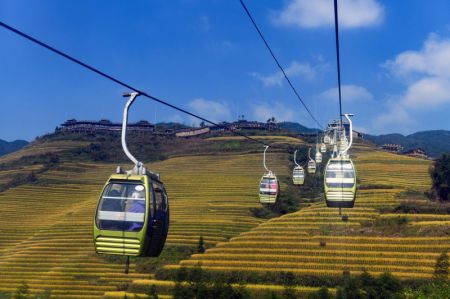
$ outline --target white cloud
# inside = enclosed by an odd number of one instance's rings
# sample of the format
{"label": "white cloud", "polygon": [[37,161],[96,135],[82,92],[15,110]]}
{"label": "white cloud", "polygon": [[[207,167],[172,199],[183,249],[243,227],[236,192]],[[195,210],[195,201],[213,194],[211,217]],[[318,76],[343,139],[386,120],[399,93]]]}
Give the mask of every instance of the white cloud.
{"label": "white cloud", "polygon": [[387,108],[387,112],[376,119],[376,124],[381,126],[384,125],[394,124],[407,125],[412,123],[412,113],[416,116],[446,106],[450,106],[450,39],[444,39],[433,33],[424,41],[422,49],[418,50],[411,50],[400,53],[394,59],[386,61],[383,65],[392,73],[401,78],[408,78],[404,92],[389,101]]}
{"label": "white cloud", "polygon": [[[313,67],[308,63],[300,63],[294,60],[285,70],[286,75],[289,77],[301,76],[309,80],[313,80],[316,76],[319,68],[324,66],[319,66]],[[269,75],[262,75],[258,73],[252,73],[252,76],[258,79],[262,82],[265,87],[282,86],[285,79],[283,73],[280,71]]]}
{"label": "white cloud", "polygon": [[421,74],[450,78],[450,39],[446,39],[440,38],[437,34],[431,33],[425,42],[421,50],[417,51],[406,51],[397,55],[395,59],[387,61],[384,65],[386,67],[393,73],[398,76],[406,76],[414,74]]}
{"label": "white cloud", "polygon": [[399,126],[403,128],[408,126],[408,125],[412,124],[412,120],[408,112],[401,107],[402,106],[398,106],[394,107],[393,105],[392,109],[388,110],[387,113],[385,113],[379,116],[375,119],[375,127],[383,127],[385,128],[394,125],[397,129],[392,129],[389,131],[394,132],[398,130]]}
{"label": "white cloud", "polygon": [[253,113],[256,120],[266,122],[270,117],[275,117],[276,121],[280,122],[281,121],[291,121],[295,119],[295,111],[285,106],[281,102],[275,101],[276,102],[264,103],[255,106]]}
{"label": "white cloud", "polygon": [[231,113],[230,109],[226,103],[214,101],[206,100],[202,98],[196,98],[188,103],[188,107],[193,110],[193,112],[212,121],[217,122],[224,121],[230,118]]}
{"label": "white cloud", "polygon": [[[334,8],[332,0],[292,0],[287,6],[280,11],[274,14],[273,19],[274,23],[278,25],[291,26],[295,26],[307,28],[313,28],[329,26],[334,26]],[[339,13],[339,27],[344,29],[373,26],[382,23],[384,16],[384,7],[376,0],[341,0],[338,5]]]}
{"label": "white cloud", "polygon": [[436,108],[444,104],[450,103],[450,79],[443,78],[439,77],[426,77],[415,82],[409,86],[407,90],[404,94],[400,102],[405,108],[414,109],[431,109]]}
{"label": "white cloud", "polygon": [[[369,101],[373,100],[373,95],[364,87],[356,85],[342,85],[341,90],[342,100],[347,102],[362,101]],[[338,87],[334,88],[331,88],[319,94],[318,97],[321,99],[338,101]]]}

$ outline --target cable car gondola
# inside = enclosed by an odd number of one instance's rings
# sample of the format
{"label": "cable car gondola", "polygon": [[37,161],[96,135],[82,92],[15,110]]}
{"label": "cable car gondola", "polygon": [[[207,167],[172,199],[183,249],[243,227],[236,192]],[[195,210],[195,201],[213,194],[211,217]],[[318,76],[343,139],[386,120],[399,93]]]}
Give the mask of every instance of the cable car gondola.
{"label": "cable car gondola", "polygon": [[316,149],[315,158],[315,162],[318,164],[322,163],[322,155],[319,149],[319,147],[317,144]]}
{"label": "cable car gondola", "polygon": [[349,117],[351,114],[345,114],[345,116],[348,120],[350,124],[350,141],[345,149],[339,151],[338,155],[331,158],[328,162],[325,171],[324,181],[325,197],[327,207],[352,208],[354,206],[356,195],[356,172],[352,161],[349,157],[347,153],[351,146],[353,141],[352,134],[352,123]]}
{"label": "cable car gondola", "polygon": [[276,175],[266,167],[265,159],[266,155],[266,150],[269,148],[266,146],[264,151],[263,160],[263,165],[267,172],[263,175],[260,181],[259,188],[259,197],[260,203],[265,204],[275,204],[278,199],[280,191],[279,181],[277,179]]}
{"label": "cable car gondola", "polygon": [[328,134],[324,136],[324,143],[326,144],[330,144],[331,140],[331,139]]}
{"label": "cable car gondola", "polygon": [[305,173],[303,167],[298,164],[296,160],[296,156],[297,150],[295,150],[294,155],[294,162],[296,165],[293,170],[292,178],[293,180],[293,184],[296,185],[303,185],[304,183],[305,177]]}
{"label": "cable car gondola", "polygon": [[126,155],[135,165],[131,171],[124,171],[118,166],[116,174],[112,174],[106,183],[99,199],[94,220],[93,238],[96,252],[100,254],[153,257],[159,256],[164,246],[169,228],[169,206],[167,194],[158,174],[146,170],[143,164],[136,159],[128,150],[126,143],[126,136],[127,118],[129,108],[139,93],[131,93],[124,110],[122,130],[122,146]]}
{"label": "cable car gondola", "polygon": [[311,148],[309,148],[308,153],[309,159],[308,163],[307,168],[309,174],[315,174],[316,172],[316,162],[311,158],[310,154]]}
{"label": "cable car gondola", "polygon": [[322,153],[326,153],[327,149],[326,145],[323,141],[323,143],[321,143],[320,148],[320,152]]}

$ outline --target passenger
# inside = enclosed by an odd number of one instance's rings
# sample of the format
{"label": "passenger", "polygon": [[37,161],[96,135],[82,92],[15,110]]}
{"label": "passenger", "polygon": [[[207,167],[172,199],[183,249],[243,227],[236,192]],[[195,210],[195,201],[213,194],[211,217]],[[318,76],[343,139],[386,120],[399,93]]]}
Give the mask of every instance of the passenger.
{"label": "passenger", "polygon": [[[131,196],[132,200],[132,203],[130,207],[127,211],[127,212],[132,213],[137,213],[146,215],[145,214],[145,194],[144,190],[140,191],[134,191]],[[142,229],[144,222],[138,221],[134,222],[130,222],[129,229],[129,231],[138,231]]]}

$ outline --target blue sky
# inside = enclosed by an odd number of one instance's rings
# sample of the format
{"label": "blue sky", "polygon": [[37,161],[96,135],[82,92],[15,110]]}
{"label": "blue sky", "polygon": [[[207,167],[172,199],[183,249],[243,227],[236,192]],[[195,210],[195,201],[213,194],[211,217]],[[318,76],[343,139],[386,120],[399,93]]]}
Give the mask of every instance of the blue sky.
{"label": "blue sky", "polygon": [[[0,20],[46,42],[151,94],[216,121],[236,119],[238,114],[244,114],[247,119],[265,120],[272,115],[279,120],[295,121],[308,126],[314,125],[282,78],[237,0],[121,1],[44,1],[0,0]],[[433,129],[449,129],[450,93],[450,1],[443,0],[423,1],[340,0],[341,54],[344,112],[354,113],[355,126],[360,130],[376,134],[396,132],[405,133]],[[124,102],[121,96],[124,89],[0,28],[0,81],[2,112],[0,120],[0,138],[8,140],[33,138],[51,131],[67,118],[120,120]],[[337,117],[338,112],[332,0],[246,0],[248,7],[306,103],[323,124]],[[152,122],[175,121],[191,124],[198,121],[141,97],[131,111],[131,120],[147,119]]]}

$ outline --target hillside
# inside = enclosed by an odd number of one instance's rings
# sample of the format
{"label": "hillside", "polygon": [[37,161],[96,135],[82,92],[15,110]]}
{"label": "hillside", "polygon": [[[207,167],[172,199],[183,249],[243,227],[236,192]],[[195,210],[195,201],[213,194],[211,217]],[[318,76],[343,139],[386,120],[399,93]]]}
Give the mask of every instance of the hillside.
{"label": "hillside", "polygon": [[17,140],[9,142],[4,140],[0,139],[0,156],[16,151],[24,147],[28,144],[28,142],[24,140]]}
{"label": "hillside", "polygon": [[[156,267],[143,259],[134,259],[131,266],[131,274],[124,276],[122,260],[104,258],[95,255],[92,242],[92,219],[98,196],[105,181],[115,169],[117,164],[67,161],[73,151],[90,146],[87,142],[74,141],[46,140],[37,143],[30,147],[0,159],[0,164],[13,168],[0,171],[0,176],[6,181],[14,173],[22,173],[33,168],[38,177],[36,181],[25,183],[0,193],[0,206],[2,213],[0,220],[0,270],[2,274],[0,281],[0,292],[12,292],[25,280],[34,294],[50,288],[55,298],[100,298],[105,291],[113,291],[124,287],[135,278],[148,279],[149,273],[137,273],[136,268],[145,269]],[[172,152],[176,157],[152,164],[151,169],[161,172],[170,197],[171,211],[171,225],[166,250],[168,256],[162,257],[161,263],[191,254],[202,235],[208,248],[228,239],[259,224],[263,220],[252,215],[249,209],[259,207],[255,195],[262,169],[260,153],[246,153],[248,146],[236,148],[235,141],[204,141],[211,146],[220,146],[225,152],[228,145],[233,144],[234,154],[193,156],[195,150],[186,152],[192,156],[177,157],[180,149],[174,148]],[[14,161],[28,162],[31,157],[40,157],[49,154],[59,155],[60,162],[42,172],[43,164],[18,166]],[[287,176],[287,155],[280,153],[272,153],[267,157],[273,160],[276,172]]]}
{"label": "hillside", "polygon": [[[171,279],[183,267],[196,267],[200,266],[212,276],[226,274],[237,283],[246,283],[253,294],[268,292],[282,293],[283,288],[283,273],[294,273],[297,284],[295,291],[300,298],[314,290],[314,285],[327,285],[333,289],[346,271],[354,275],[367,271],[375,276],[387,271],[406,281],[415,281],[432,277],[437,256],[442,252],[450,249],[450,237],[448,229],[450,215],[394,213],[395,209],[401,204],[404,194],[412,194],[410,200],[421,202],[425,200],[420,194],[428,188],[430,183],[428,173],[429,162],[378,151],[366,145],[358,145],[354,152],[355,163],[360,176],[360,189],[355,208],[345,210],[346,220],[342,220],[336,209],[326,208],[323,203],[314,203],[296,212],[263,222],[250,230],[210,248],[203,254],[195,254],[176,265],[167,265],[162,272],[157,275],[161,279],[135,280],[130,289],[137,293],[142,293],[144,289],[153,284],[163,294],[167,294],[176,284]],[[120,298],[124,293],[108,293],[108,298]]]}
{"label": "hillside", "polygon": [[[249,143],[238,137],[218,137],[207,139],[159,140],[156,146],[145,146],[139,150],[149,155],[163,148],[161,159],[150,164],[152,170],[160,172],[169,194],[171,209],[171,223],[167,245],[161,257],[157,259],[132,259],[130,275],[123,274],[123,259],[102,257],[95,254],[92,242],[92,220],[98,196],[105,181],[118,163],[109,161],[117,151],[103,151],[111,141],[98,139],[72,140],[42,140],[22,150],[0,158],[0,185],[10,180],[13,175],[34,171],[36,178],[30,181],[24,180],[0,194],[0,258],[0,293],[11,293],[23,282],[29,284],[32,294],[51,289],[53,298],[103,298],[123,298],[125,289],[133,299],[134,293],[142,294],[149,285],[156,285],[161,298],[169,298],[174,285],[173,274],[182,266],[195,266],[200,262],[204,270],[213,273],[237,275],[252,293],[283,292],[283,283],[276,277],[281,270],[294,273],[298,279],[296,290],[301,295],[318,289],[317,284],[312,284],[301,275],[308,272],[333,290],[344,269],[356,274],[365,269],[373,273],[390,271],[403,279],[431,277],[436,256],[442,251],[450,248],[450,237],[445,229],[450,220],[447,215],[398,213],[396,209],[409,193],[421,203],[425,200],[419,195],[430,186],[427,171],[430,162],[376,151],[370,145],[360,144],[355,148],[354,155],[361,186],[356,207],[345,212],[349,219],[343,222],[336,210],[324,208],[324,204],[303,190],[312,190],[320,196],[320,190],[315,189],[320,180],[309,177],[304,187],[299,188],[292,186],[290,179],[292,153],[295,148],[301,148],[300,161],[305,162],[306,143],[298,139],[286,136],[255,136],[260,140],[277,143],[280,147],[269,152],[268,165],[281,179],[284,201],[301,201],[300,210],[285,215],[273,214],[268,217],[259,217],[258,182],[264,170],[262,166],[262,145]],[[205,254],[196,254],[196,247],[201,235],[204,239],[207,250]],[[107,161],[96,161],[101,156]],[[392,226],[386,224],[406,223]]]}

